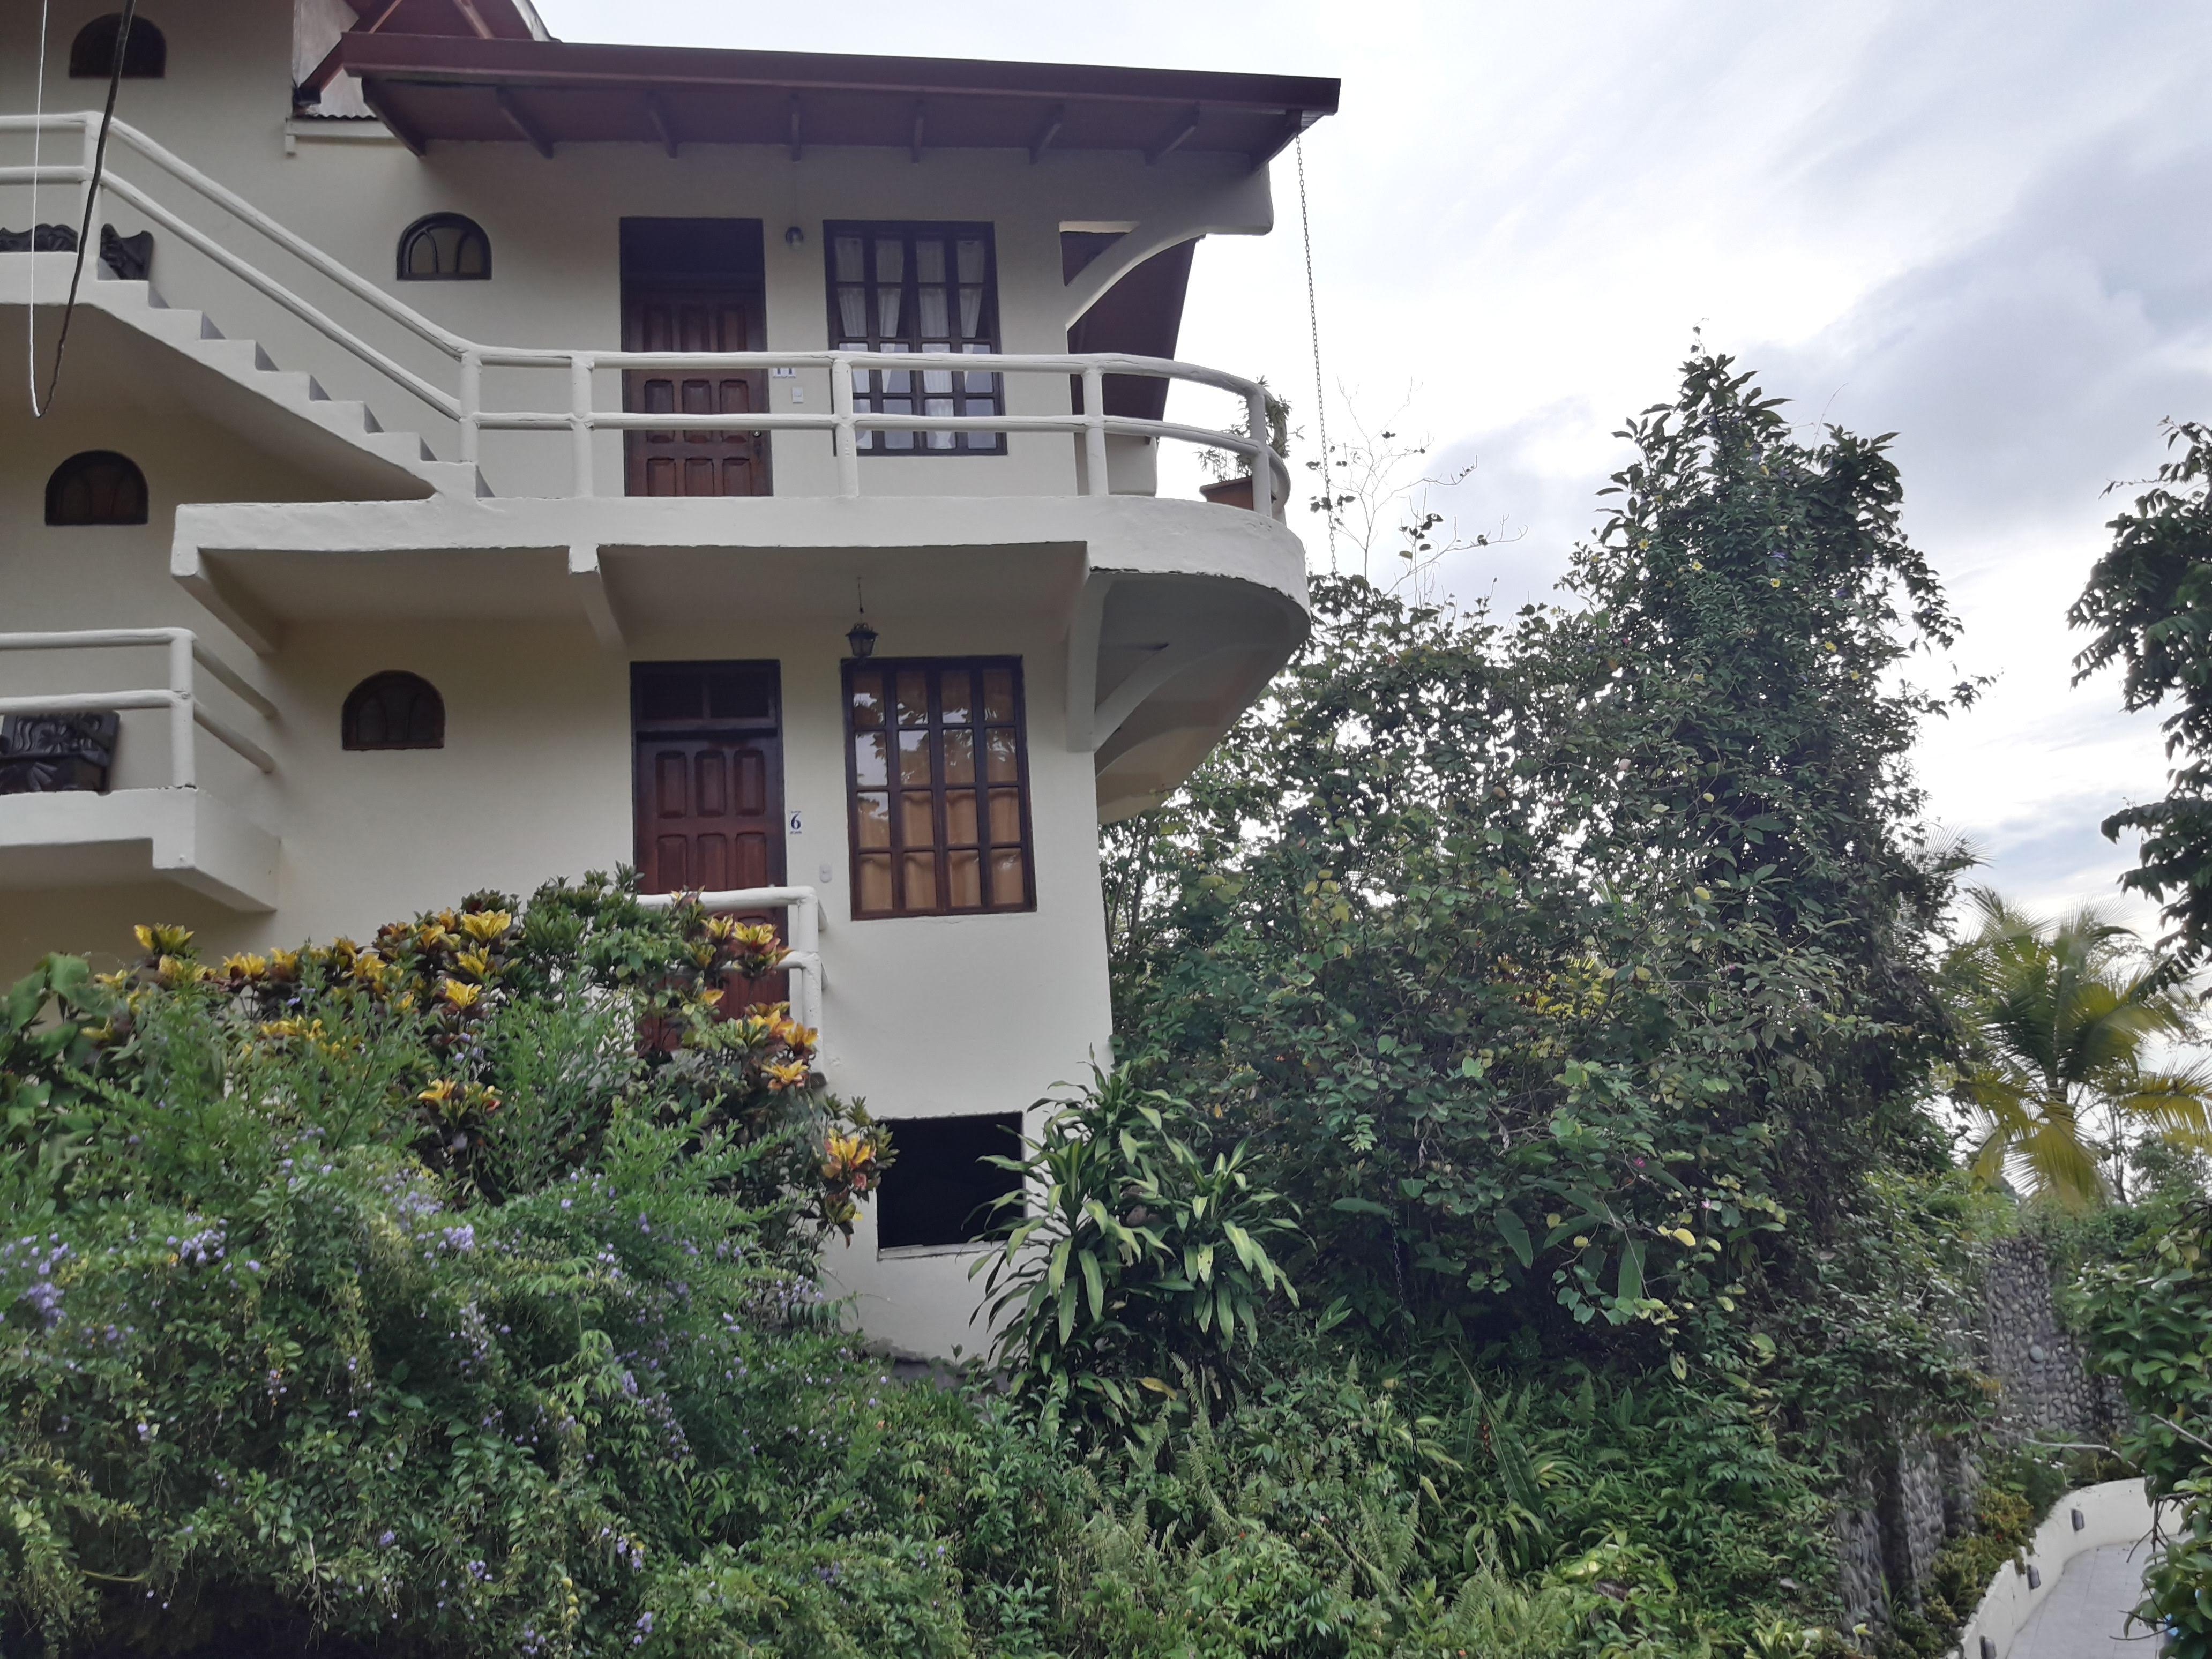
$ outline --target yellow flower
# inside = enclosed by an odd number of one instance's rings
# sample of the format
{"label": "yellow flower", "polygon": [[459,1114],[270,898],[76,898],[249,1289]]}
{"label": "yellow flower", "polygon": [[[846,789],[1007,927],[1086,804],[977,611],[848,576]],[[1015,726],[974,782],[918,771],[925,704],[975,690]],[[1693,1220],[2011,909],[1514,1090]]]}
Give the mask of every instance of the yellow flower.
{"label": "yellow flower", "polygon": [[479,980],[488,977],[491,970],[491,963],[489,957],[481,948],[459,953],[455,959],[459,968]]}
{"label": "yellow flower", "polygon": [[269,972],[271,977],[282,981],[289,981],[297,977],[301,965],[301,952],[273,948],[268,954]]}
{"label": "yellow flower", "polygon": [[224,975],[255,982],[266,976],[270,965],[267,957],[253,954],[233,954],[224,959],[222,967]]}
{"label": "yellow flower", "polygon": [[770,1091],[779,1091],[805,1086],[810,1069],[803,1060],[768,1065],[763,1068]]}
{"label": "yellow flower", "polygon": [[197,982],[206,975],[206,970],[202,965],[177,956],[166,954],[160,957],[155,965],[155,975],[163,984],[173,987]]}
{"label": "yellow flower", "polygon": [[459,919],[461,928],[473,939],[487,944],[505,935],[512,927],[513,916],[504,909],[467,914]]}
{"label": "yellow flower", "polygon": [[303,1034],[306,1029],[302,1021],[295,1018],[288,1018],[275,1021],[264,1023],[258,1026],[258,1034],[265,1040],[278,1040],[298,1037]]}
{"label": "yellow flower", "polygon": [[449,929],[435,921],[421,926],[416,933],[416,944],[424,951],[434,951],[445,945],[451,940],[452,935]]}
{"label": "yellow flower", "polygon": [[442,980],[439,988],[441,996],[455,1009],[465,1011],[475,1006],[481,998],[482,988],[477,985],[463,983],[448,977]]}
{"label": "yellow flower", "polygon": [[180,953],[188,948],[194,936],[191,929],[171,924],[157,924],[150,926],[141,924],[134,928],[135,936],[143,949],[153,956],[168,956]]}
{"label": "yellow flower", "polygon": [[459,1086],[449,1079],[436,1079],[418,1094],[417,1099],[443,1111],[460,1092]]}
{"label": "yellow flower", "polygon": [[349,970],[352,977],[362,984],[373,987],[380,986],[385,977],[386,963],[374,950],[358,951],[353,957]]}

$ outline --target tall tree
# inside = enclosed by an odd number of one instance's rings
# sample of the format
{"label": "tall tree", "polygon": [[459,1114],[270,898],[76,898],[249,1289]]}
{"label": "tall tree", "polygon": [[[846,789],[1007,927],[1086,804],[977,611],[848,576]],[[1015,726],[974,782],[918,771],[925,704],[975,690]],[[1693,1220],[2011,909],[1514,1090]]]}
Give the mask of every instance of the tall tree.
{"label": "tall tree", "polygon": [[2123,704],[2130,712],[2173,703],[2163,724],[2171,769],[2166,798],[2125,808],[2104,820],[2108,839],[2133,830],[2142,836],[2137,867],[2123,877],[2123,885],[2160,901],[2179,966],[2194,965],[2212,951],[2212,429],[2196,422],[2167,423],[2168,459],[2130,509],[2110,521],[2114,540],[2068,614],[2074,627],[2097,630],[2091,644],[2076,658],[2076,684],[2117,660],[2124,664]]}
{"label": "tall tree", "polygon": [[2110,1196],[2125,1200],[2125,1173],[2131,1141],[2145,1132],[2163,1133],[2186,1147],[2203,1147],[2212,1134],[2212,1081],[2201,1068],[2162,1071],[2153,1064],[2158,1044],[2194,1036],[2193,997],[2178,987],[2168,963],[2135,950],[2132,933],[2087,910],[2057,923],[2039,923],[1985,889],[1972,895],[1981,927],[1953,951],[1947,966],[1972,1036],[1972,1058],[1954,1091],[1976,1120],[1975,1169],[1987,1181],[2011,1173],[2029,1189],[2077,1207]]}
{"label": "tall tree", "polygon": [[[1170,812],[1117,835],[1116,971],[1125,1053],[1160,1068],[1270,1162],[1265,1179],[1301,1202],[1312,1248],[1296,1269],[1318,1300],[1337,1296],[1380,1328],[1606,1329],[1659,1348],[1739,1340],[1728,1328],[1754,1302],[1794,1321],[1842,1284],[1855,1207],[1869,1174],[1946,1162],[1916,1103],[1951,1036],[1925,939],[1949,895],[1949,876],[1920,837],[1907,754],[1920,720],[1949,698],[1904,688],[1896,671],[1911,652],[1948,645],[1954,625],[1930,572],[1899,530],[1899,483],[1885,442],[1831,428],[1804,434],[1727,358],[1697,356],[1676,398],[1630,424],[1637,459],[1614,479],[1615,507],[1574,564],[1562,607],[1530,609],[1510,622],[1404,601],[1357,578],[1316,583],[1314,635],[1283,678]],[[1910,1289],[1864,1300],[1906,1322],[1922,1316]]]}

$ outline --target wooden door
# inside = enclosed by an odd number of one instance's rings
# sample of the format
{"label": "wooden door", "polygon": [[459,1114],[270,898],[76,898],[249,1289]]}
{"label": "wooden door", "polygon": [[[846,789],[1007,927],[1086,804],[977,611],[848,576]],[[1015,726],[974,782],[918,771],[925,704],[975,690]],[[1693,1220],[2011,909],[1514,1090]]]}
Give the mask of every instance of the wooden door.
{"label": "wooden door", "polygon": [[[775,663],[710,662],[633,664],[634,775],[635,854],[642,891],[711,891],[782,885],[786,880],[778,668]],[[778,974],[759,981],[732,981],[723,1006],[733,1012],[754,1003],[788,1000],[787,975]],[[784,913],[763,911],[741,919],[775,923],[782,934]]]}
{"label": "wooden door", "polygon": [[[632,495],[767,495],[769,492],[768,435],[764,433],[700,429],[626,433],[626,491]],[[643,283],[624,285],[623,348],[655,352],[718,352],[762,349],[764,333],[763,303],[758,292],[737,288]],[[624,374],[624,410],[647,413],[744,414],[768,409],[765,371],[698,372],[641,370]]]}

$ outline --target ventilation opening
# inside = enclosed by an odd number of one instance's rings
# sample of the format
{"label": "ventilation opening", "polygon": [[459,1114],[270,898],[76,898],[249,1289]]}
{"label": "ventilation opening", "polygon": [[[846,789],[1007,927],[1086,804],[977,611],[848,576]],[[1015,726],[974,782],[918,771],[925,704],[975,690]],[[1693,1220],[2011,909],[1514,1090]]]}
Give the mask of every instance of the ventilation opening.
{"label": "ventilation opening", "polygon": [[1011,1218],[1009,1211],[996,1208],[999,1200],[1021,1188],[1018,1175],[985,1161],[994,1156],[1017,1157],[1021,1150],[1021,1114],[1006,1113],[898,1121],[890,1123],[896,1158],[883,1178],[878,1198],[879,1251],[954,1246],[986,1242]]}

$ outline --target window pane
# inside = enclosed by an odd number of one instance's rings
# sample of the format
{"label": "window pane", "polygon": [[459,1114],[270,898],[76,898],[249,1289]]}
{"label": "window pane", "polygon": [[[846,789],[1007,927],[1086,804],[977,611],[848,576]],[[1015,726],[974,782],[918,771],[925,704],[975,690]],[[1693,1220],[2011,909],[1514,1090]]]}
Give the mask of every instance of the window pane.
{"label": "window pane", "polygon": [[1005,668],[985,669],[983,675],[984,719],[991,724],[1011,724],[1014,719],[1013,678],[1012,671]]}
{"label": "window pane", "polygon": [[972,791],[963,790],[949,793],[946,797],[946,841],[949,845],[973,845],[979,842],[976,798]]}
{"label": "window pane", "polygon": [[900,670],[896,676],[899,706],[898,718],[901,726],[927,725],[929,716],[927,676],[921,669]]}
{"label": "window pane", "polygon": [[943,733],[945,779],[948,787],[969,786],[975,782],[974,733],[968,730],[953,730]]}
{"label": "window pane", "polygon": [[917,238],[915,247],[917,279],[923,283],[942,283],[945,279],[945,245],[942,241],[933,237]]}
{"label": "window pane", "polygon": [[878,289],[877,295],[879,335],[896,337],[900,332],[903,290],[896,287],[884,287]]}
{"label": "window pane", "polygon": [[981,239],[961,239],[957,245],[957,277],[962,283],[981,283],[984,280],[985,261],[984,244]]}
{"label": "window pane", "polygon": [[973,677],[964,666],[945,670],[940,678],[939,692],[942,723],[951,727],[969,725]]}
{"label": "window pane", "polygon": [[925,286],[918,290],[918,318],[921,332],[928,336],[943,336],[950,331],[950,324],[946,290],[941,286]]}
{"label": "window pane", "polygon": [[879,729],[884,722],[882,678],[879,673],[867,671],[856,671],[853,677],[853,721],[857,729]]}
{"label": "window pane", "polygon": [[986,768],[988,781],[995,784],[1012,784],[1019,781],[1014,732],[1009,728],[991,728],[986,733]]}
{"label": "window pane", "polygon": [[974,851],[956,851],[948,854],[948,908],[976,908],[981,906],[980,854]]}
{"label": "window pane", "polygon": [[992,902],[994,905],[1006,907],[1019,906],[1027,900],[1025,862],[1023,854],[1018,850],[1002,850],[991,854]]}
{"label": "window pane", "polygon": [[[922,371],[922,389],[925,394],[943,395],[952,392],[952,371],[939,369]],[[933,345],[929,349],[935,351],[942,348]]]}
{"label": "window pane", "polygon": [[858,283],[866,279],[862,265],[863,242],[861,237],[841,235],[834,239],[835,269],[836,278],[842,283]]}
{"label": "window pane", "polygon": [[840,325],[848,335],[866,335],[867,331],[867,311],[865,289],[858,285],[841,285],[837,290]]}
{"label": "window pane", "polygon": [[888,912],[892,908],[891,860],[889,854],[863,855],[859,862],[858,908],[865,912]]}
{"label": "window pane", "polygon": [[963,287],[960,291],[961,334],[972,339],[979,334],[981,318],[983,290],[981,287]]}
{"label": "window pane", "polygon": [[855,775],[858,786],[862,788],[882,787],[887,784],[887,747],[884,735],[880,732],[860,732],[854,737]]}
{"label": "window pane", "polygon": [[1000,846],[1018,846],[1021,840],[1021,817],[1018,790],[1011,788],[995,788],[990,791],[990,840]]}
{"label": "window pane", "polygon": [[890,845],[888,797],[883,793],[864,793],[856,796],[855,818],[857,844],[863,848],[887,848]]}
{"label": "window pane", "polygon": [[897,285],[904,280],[904,250],[902,242],[895,236],[878,237],[875,244],[876,281],[881,284]]}
{"label": "window pane", "polygon": [[899,781],[903,787],[927,787],[932,783],[929,734],[927,730],[902,730],[898,732],[899,762]]}
{"label": "window pane", "polygon": [[926,790],[903,792],[901,796],[901,829],[902,845],[908,848],[928,848],[935,843],[932,793]]}
{"label": "window pane", "polygon": [[904,908],[909,911],[932,910],[939,908],[935,873],[935,859],[933,854],[909,854],[903,858]]}

